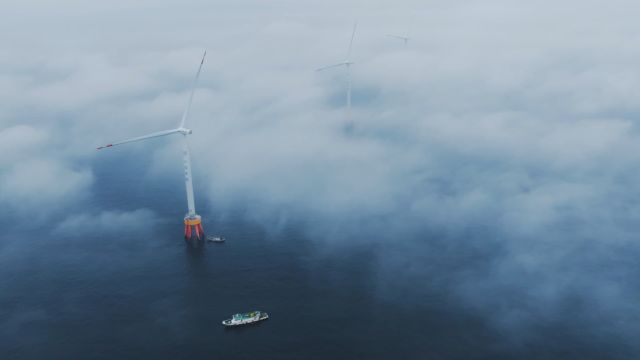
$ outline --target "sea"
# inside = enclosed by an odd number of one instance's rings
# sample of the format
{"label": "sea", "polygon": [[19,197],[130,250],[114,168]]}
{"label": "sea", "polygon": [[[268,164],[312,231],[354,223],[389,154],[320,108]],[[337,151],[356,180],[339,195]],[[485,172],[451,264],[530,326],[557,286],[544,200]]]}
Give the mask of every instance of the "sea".
{"label": "sea", "polygon": [[[362,236],[349,231],[349,237],[325,239],[322,232],[306,230],[315,219],[298,218],[293,212],[275,228],[253,215],[251,202],[220,208],[205,201],[198,201],[198,212],[203,216],[205,232],[226,236],[226,243],[187,244],[183,239],[184,192],[179,176],[161,180],[139,170],[138,164],[123,164],[113,161],[94,166],[95,183],[86,209],[70,209],[35,223],[9,215],[4,217],[0,249],[0,359],[439,359],[608,358],[629,356],[615,341],[604,338],[594,341],[555,322],[541,324],[525,340],[516,338],[450,291],[446,271],[470,263],[482,264],[487,255],[481,252],[461,255],[444,264],[435,253],[426,258],[434,263],[416,272],[412,261],[389,267],[381,266],[385,257],[416,259],[390,240],[386,243],[374,238],[365,218],[360,224]],[[104,211],[125,212],[148,208],[153,214],[153,222],[111,229],[102,227],[63,232],[56,229],[60,222],[71,216]],[[235,313],[257,310],[269,312],[269,320],[243,327],[225,328],[220,322]],[[418,244],[439,234],[396,234],[416,238],[403,240]],[[419,247],[409,247],[412,252],[421,251]],[[333,228],[331,234],[339,234],[340,229]]]}

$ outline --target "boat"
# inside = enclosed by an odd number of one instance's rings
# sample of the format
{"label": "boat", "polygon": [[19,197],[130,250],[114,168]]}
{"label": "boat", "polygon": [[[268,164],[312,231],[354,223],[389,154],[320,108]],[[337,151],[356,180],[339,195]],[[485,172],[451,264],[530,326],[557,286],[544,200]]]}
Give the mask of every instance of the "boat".
{"label": "boat", "polygon": [[232,315],[233,318],[222,321],[223,326],[235,326],[248,324],[257,322],[268,319],[269,315],[265,312],[257,311],[246,313],[240,313]]}
{"label": "boat", "polygon": [[224,237],[220,236],[208,236],[206,237],[207,241],[211,242],[215,242],[219,243],[221,242],[225,242],[226,239]]}

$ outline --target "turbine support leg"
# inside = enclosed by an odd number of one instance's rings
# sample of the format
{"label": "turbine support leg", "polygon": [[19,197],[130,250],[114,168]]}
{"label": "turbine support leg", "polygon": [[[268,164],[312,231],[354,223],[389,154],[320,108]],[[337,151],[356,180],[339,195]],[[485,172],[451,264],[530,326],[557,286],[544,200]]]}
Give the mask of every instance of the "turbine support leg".
{"label": "turbine support leg", "polygon": [[184,234],[185,240],[189,240],[191,237],[191,226],[186,224],[185,223],[185,227]]}
{"label": "turbine support leg", "polygon": [[204,239],[205,235],[203,227],[201,223],[197,225],[197,228],[199,233]]}
{"label": "turbine support leg", "polygon": [[201,221],[201,217],[198,215],[188,215],[184,218],[185,232],[185,240],[190,241],[194,236],[199,240],[204,240],[204,232]]}

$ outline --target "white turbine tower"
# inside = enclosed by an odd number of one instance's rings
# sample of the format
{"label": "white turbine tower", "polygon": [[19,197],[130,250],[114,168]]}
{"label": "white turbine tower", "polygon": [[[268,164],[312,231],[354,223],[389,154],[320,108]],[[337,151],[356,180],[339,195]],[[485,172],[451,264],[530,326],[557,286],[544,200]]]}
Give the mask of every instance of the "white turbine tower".
{"label": "white turbine tower", "polygon": [[158,132],[113,143],[98,147],[97,150],[127,143],[140,141],[153,138],[174,134],[181,134],[183,139],[183,153],[184,173],[187,199],[188,211],[184,218],[185,232],[185,239],[190,240],[194,234],[200,241],[204,236],[204,232],[200,216],[196,214],[192,179],[191,162],[187,136],[192,134],[192,130],[185,128],[186,122],[193,99],[197,82],[206,56],[206,51],[205,51],[193,82],[188,102],[183,114],[178,128]]}
{"label": "white turbine tower", "polygon": [[350,67],[355,63],[351,61],[351,54],[353,42],[356,31],[357,25],[357,21],[354,25],[352,34],[347,54],[346,60],[342,62],[335,64],[319,68],[315,71],[322,71],[327,69],[337,67],[344,66],[346,67],[347,85],[347,92],[346,97],[347,111],[350,112],[351,106],[351,74]]}

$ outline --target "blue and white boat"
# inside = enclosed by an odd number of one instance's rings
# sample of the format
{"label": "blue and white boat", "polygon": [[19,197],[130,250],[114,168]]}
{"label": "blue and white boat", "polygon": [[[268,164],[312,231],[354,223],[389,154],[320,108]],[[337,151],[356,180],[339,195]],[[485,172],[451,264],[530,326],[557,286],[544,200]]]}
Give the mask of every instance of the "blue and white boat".
{"label": "blue and white boat", "polygon": [[257,311],[246,313],[242,313],[234,314],[231,319],[229,319],[222,321],[222,324],[226,326],[235,326],[253,323],[264,320],[268,319],[269,315],[265,312]]}

